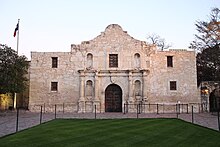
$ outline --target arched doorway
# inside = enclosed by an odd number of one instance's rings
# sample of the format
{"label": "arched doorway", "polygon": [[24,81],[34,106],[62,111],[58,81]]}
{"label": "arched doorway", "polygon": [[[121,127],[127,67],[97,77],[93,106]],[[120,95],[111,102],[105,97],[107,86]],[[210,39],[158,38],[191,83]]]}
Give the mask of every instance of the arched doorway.
{"label": "arched doorway", "polygon": [[122,91],[120,87],[121,86],[119,86],[115,84],[112,84],[108,86],[105,91],[105,112],[122,112]]}

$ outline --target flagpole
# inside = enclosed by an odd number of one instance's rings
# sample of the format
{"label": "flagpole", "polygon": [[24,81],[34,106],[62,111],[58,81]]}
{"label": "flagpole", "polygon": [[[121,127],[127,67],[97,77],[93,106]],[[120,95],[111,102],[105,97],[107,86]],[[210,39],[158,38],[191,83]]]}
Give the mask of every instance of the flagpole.
{"label": "flagpole", "polygon": [[[18,23],[17,26],[18,24],[17,37],[17,54],[18,56],[19,42],[19,30],[20,28],[19,23],[20,19],[18,19]],[[14,108],[17,109],[17,94],[15,91],[14,100]]]}
{"label": "flagpole", "polygon": [[18,25],[17,38],[17,53],[18,55],[19,42],[19,32],[20,28],[19,23],[20,19],[18,19]]}

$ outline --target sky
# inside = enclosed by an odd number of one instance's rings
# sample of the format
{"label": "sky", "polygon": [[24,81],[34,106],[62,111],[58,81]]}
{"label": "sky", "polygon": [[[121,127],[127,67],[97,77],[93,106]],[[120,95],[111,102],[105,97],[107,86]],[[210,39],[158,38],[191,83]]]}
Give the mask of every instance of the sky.
{"label": "sky", "polygon": [[83,41],[91,40],[100,34],[110,24],[118,24],[134,38],[143,41],[147,41],[147,36],[150,34],[157,34],[166,40],[166,42],[172,44],[172,49],[184,49],[188,48],[190,43],[195,39],[194,35],[197,33],[195,25],[196,21],[207,21],[212,8],[216,7],[220,8],[220,0],[0,0],[0,44],[5,44],[16,50],[17,48],[17,38],[12,36],[19,18],[20,19],[19,28],[19,55],[24,55],[31,61],[31,51],[44,52],[69,52],[70,50],[71,44],[79,44]]}

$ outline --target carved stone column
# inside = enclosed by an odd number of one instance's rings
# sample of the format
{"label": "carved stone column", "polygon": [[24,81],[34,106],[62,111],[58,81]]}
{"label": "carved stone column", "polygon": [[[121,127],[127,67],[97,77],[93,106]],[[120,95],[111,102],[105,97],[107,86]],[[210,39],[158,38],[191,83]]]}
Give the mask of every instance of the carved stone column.
{"label": "carved stone column", "polygon": [[81,71],[80,74],[80,91],[79,106],[79,113],[84,113],[85,111],[85,76],[83,71]]}
{"label": "carved stone column", "polygon": [[132,71],[129,71],[129,103],[133,103],[133,89],[134,91],[133,87],[134,89],[133,85],[133,83],[132,79],[133,81],[132,76]]}
{"label": "carved stone column", "polygon": [[[100,112],[100,103],[99,92],[100,88],[99,85],[99,81],[98,72],[96,72],[95,77],[95,93],[94,106],[96,105],[96,112]],[[92,111],[95,112],[95,109]]]}
{"label": "carved stone column", "polygon": [[143,72],[143,87],[142,85],[143,89],[142,87],[143,94],[143,98],[144,102],[147,102],[148,101],[148,97],[149,87],[147,82],[148,80],[147,81],[149,71],[145,70]]}

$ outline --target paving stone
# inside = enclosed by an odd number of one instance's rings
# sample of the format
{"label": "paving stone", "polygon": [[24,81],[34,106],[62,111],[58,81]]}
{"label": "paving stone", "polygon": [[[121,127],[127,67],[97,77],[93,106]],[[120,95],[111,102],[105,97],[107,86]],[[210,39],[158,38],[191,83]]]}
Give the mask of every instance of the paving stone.
{"label": "paving stone", "polygon": [[[17,132],[16,131],[16,118],[17,114],[15,110],[10,112],[1,112],[0,115],[0,137],[3,136]],[[19,111],[19,116],[18,123],[19,121],[18,131],[19,131],[36,126],[40,124],[40,113],[25,111],[21,110],[23,111]],[[202,126],[216,130],[218,130],[218,121],[217,116],[216,114],[208,113],[194,113],[194,123]],[[95,113],[66,113],[58,112],[56,116],[57,119],[95,119]],[[121,113],[97,113],[96,115],[96,119],[120,119],[133,118],[137,118],[137,114],[138,113],[125,113],[127,114]],[[177,114],[173,113],[156,114],[154,113],[140,113],[142,114],[138,114],[138,119],[145,118],[177,118]],[[53,113],[43,113],[42,116],[42,123],[55,119],[55,114]],[[178,118],[188,122],[192,122],[192,116],[189,112],[189,114],[180,114],[179,113]]]}

